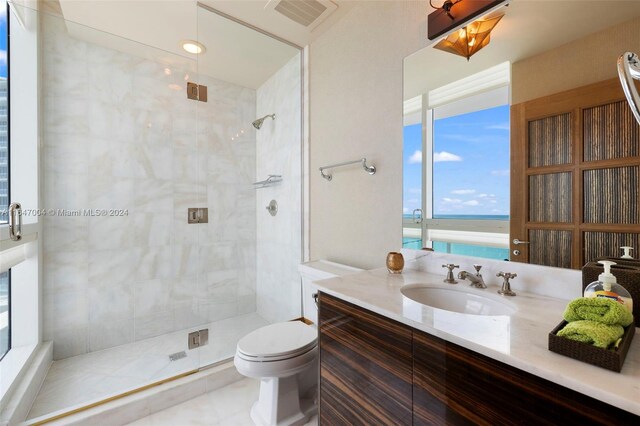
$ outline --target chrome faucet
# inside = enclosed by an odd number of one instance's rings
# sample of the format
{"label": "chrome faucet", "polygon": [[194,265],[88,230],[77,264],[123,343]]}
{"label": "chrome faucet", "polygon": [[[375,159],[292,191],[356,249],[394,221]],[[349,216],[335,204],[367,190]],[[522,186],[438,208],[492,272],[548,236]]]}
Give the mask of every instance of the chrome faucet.
{"label": "chrome faucet", "polygon": [[442,267],[448,269],[447,275],[445,279],[444,280],[445,283],[452,284],[456,284],[459,282],[455,280],[453,272],[453,269],[458,268],[459,268],[459,265],[451,264],[443,264]]}
{"label": "chrome faucet", "polygon": [[470,281],[470,285],[474,287],[483,289],[487,288],[487,287],[481,274],[480,275],[480,270],[482,266],[478,264],[473,265],[476,271],[475,275],[466,271],[459,271],[457,278],[464,280],[466,279]]}
{"label": "chrome faucet", "polygon": [[499,294],[506,296],[516,296],[516,293],[511,290],[509,280],[518,276],[517,275],[516,273],[506,273],[502,271],[495,275],[498,277],[503,277],[504,280],[503,283],[501,290],[498,291]]}

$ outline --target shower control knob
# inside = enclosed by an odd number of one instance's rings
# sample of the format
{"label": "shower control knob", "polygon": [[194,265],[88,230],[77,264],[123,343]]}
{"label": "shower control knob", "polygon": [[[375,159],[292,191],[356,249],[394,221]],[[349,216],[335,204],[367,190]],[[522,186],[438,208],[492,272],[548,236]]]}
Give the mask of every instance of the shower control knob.
{"label": "shower control knob", "polygon": [[276,215],[278,211],[278,202],[277,204],[276,200],[271,200],[268,206],[266,206],[267,211],[268,211],[271,216],[276,216]]}

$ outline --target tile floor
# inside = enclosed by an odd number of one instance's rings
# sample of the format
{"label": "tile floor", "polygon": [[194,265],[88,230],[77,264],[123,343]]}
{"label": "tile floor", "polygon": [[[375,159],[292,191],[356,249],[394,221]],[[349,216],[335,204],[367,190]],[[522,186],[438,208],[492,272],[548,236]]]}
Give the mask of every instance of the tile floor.
{"label": "tile floor", "polygon": [[[170,377],[230,358],[234,355],[237,341],[249,332],[267,324],[256,312],[198,327],[152,338],[113,348],[56,361],[52,365],[29,414],[28,420],[62,410],[65,411],[113,396]],[[209,327],[209,344],[198,349],[187,350],[187,334],[192,331]],[[168,355],[185,350],[187,357],[171,362]]]}
{"label": "tile floor", "polygon": [[[247,378],[232,384],[178,405],[156,413],[129,424],[129,426],[189,426],[193,425],[212,426],[254,426],[249,414],[252,404],[257,400],[259,391],[259,381]],[[305,426],[317,426],[317,420],[316,416]]]}

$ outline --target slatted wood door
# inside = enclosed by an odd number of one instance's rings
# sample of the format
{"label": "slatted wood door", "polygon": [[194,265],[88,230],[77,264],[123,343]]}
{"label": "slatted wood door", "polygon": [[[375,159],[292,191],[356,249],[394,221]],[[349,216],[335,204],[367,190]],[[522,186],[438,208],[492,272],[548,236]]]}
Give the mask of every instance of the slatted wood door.
{"label": "slatted wood door", "polygon": [[[628,106],[618,80],[613,79],[511,106],[511,246],[510,260],[550,266],[579,269],[586,262],[599,257],[620,255],[620,246],[629,245],[640,250],[640,138],[640,127],[634,119]],[[513,239],[530,242],[528,244],[514,244]]]}

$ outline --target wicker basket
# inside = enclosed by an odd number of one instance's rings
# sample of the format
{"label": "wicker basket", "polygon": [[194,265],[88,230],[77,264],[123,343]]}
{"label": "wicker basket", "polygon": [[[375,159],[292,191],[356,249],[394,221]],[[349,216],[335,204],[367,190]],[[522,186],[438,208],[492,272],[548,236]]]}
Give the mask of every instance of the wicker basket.
{"label": "wicker basket", "polygon": [[619,347],[615,350],[602,349],[592,345],[557,336],[557,332],[563,328],[568,322],[562,321],[559,325],[552,330],[549,335],[548,344],[549,350],[578,360],[587,363],[617,372],[620,372],[634,335],[636,330],[633,324],[626,328]]}
{"label": "wicker basket", "polygon": [[[629,260],[617,258],[604,258],[598,260],[610,260],[618,263],[611,268],[612,274],[617,277],[617,282],[624,287],[629,292],[634,303],[633,312],[636,327],[640,327],[640,260]],[[589,262],[582,267],[582,281],[583,291],[591,283],[598,280],[598,276],[604,271],[603,266],[595,262]]]}

